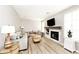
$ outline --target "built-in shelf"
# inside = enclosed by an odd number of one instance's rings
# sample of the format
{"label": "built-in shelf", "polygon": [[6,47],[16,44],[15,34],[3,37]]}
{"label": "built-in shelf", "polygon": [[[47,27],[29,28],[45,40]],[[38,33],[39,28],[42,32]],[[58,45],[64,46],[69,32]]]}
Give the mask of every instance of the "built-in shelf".
{"label": "built-in shelf", "polygon": [[63,28],[60,26],[49,26],[44,28],[49,29],[59,29],[59,30]]}

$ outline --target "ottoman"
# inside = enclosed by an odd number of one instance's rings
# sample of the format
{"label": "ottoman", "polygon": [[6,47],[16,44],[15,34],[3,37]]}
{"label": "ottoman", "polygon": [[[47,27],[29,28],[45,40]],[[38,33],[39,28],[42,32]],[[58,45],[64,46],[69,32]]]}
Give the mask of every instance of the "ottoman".
{"label": "ottoman", "polygon": [[41,41],[41,35],[35,34],[32,39],[34,43],[36,43]]}

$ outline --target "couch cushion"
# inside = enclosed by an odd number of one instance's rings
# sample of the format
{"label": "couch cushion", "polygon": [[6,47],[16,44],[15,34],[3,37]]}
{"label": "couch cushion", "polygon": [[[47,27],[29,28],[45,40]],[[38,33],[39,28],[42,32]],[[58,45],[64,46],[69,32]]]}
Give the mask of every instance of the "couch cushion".
{"label": "couch cushion", "polygon": [[1,34],[0,35],[0,49],[4,47],[5,37],[5,35]]}

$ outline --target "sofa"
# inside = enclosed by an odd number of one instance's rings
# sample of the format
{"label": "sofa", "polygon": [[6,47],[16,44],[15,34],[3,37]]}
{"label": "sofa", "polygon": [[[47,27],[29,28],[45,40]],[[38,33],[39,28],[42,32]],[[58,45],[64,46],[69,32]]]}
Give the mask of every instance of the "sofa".
{"label": "sofa", "polygon": [[18,39],[20,47],[20,50],[23,50],[28,48],[28,38],[27,33],[25,33],[22,38],[20,38]]}
{"label": "sofa", "polygon": [[5,36],[4,35],[0,33],[0,49],[4,48]]}
{"label": "sofa", "polygon": [[19,36],[21,35],[17,33],[15,35],[14,34],[12,38],[14,42],[15,41],[18,41],[19,43],[20,50],[24,50],[28,48],[28,36],[26,32],[23,36]]}

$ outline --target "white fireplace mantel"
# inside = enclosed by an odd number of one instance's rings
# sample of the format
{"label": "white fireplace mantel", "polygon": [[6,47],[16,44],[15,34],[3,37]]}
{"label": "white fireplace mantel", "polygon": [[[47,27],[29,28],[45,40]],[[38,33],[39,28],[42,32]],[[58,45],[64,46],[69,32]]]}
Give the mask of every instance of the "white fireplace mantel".
{"label": "white fireplace mantel", "polygon": [[[61,30],[57,29],[49,29],[49,34],[50,38],[56,42],[61,44]],[[51,38],[51,31],[58,32],[59,34],[59,39],[58,37],[59,40],[58,41],[54,39]]]}
{"label": "white fireplace mantel", "polygon": [[[62,29],[54,29],[56,28],[52,29],[54,28],[49,28],[49,34],[44,33],[46,34],[44,35],[48,38],[49,38],[54,41],[62,45],[63,45],[62,35],[62,31],[61,33]],[[59,40],[54,40],[56,39],[51,38],[51,31],[58,32],[59,34]]]}

